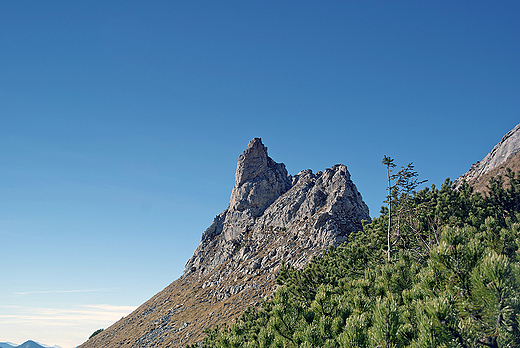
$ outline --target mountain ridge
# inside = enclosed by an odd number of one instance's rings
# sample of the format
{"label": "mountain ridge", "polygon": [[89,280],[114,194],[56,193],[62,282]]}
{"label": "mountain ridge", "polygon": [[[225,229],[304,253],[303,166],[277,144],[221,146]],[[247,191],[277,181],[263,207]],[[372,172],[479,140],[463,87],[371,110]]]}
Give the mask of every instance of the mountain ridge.
{"label": "mountain ridge", "polygon": [[18,345],[7,342],[0,342],[0,348],[12,348],[18,346]]}
{"label": "mountain ridge", "polygon": [[9,342],[0,342],[0,348],[52,348],[56,347],[57,348],[61,348],[58,346],[53,346],[53,347],[46,345],[44,345],[35,341],[31,340],[28,340],[23,343],[19,345]]}
{"label": "mountain ridge", "polygon": [[[505,172],[505,168],[514,166],[513,170],[520,170],[520,166],[515,163],[519,160],[515,159],[520,153],[520,122],[511,130],[505,134],[502,138],[482,160],[473,164],[469,170],[454,181],[453,186],[458,189],[464,181],[474,187],[476,192],[484,191],[490,177],[497,175],[503,175]],[[495,173],[488,174],[496,168],[502,168],[503,170],[497,169]]]}
{"label": "mountain ridge", "polygon": [[311,170],[305,170],[293,176],[287,174],[284,163],[277,163],[268,156],[267,151],[260,138],[253,138],[238,159],[235,182],[227,209],[215,217],[212,223],[201,236],[201,242],[187,263],[182,276],[126,317],[84,343],[80,348],[117,347],[182,347],[202,339],[204,329],[230,322],[250,306],[256,306],[276,288],[276,275],[282,262],[301,268],[330,246],[336,246],[347,240],[349,234],[362,229],[362,220],[370,220],[368,209],[351,179],[346,166],[339,164],[314,174]]}

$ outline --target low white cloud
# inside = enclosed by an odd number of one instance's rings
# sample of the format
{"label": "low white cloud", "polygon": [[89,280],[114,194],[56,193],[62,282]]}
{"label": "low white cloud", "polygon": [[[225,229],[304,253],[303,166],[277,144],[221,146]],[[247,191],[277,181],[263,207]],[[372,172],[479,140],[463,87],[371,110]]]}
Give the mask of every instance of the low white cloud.
{"label": "low white cloud", "polygon": [[92,304],[90,305],[80,305],[69,308],[55,308],[20,306],[0,306],[0,337],[13,341],[23,342],[29,339],[58,345],[65,348],[73,348],[84,342],[96,329],[105,328],[127,315],[137,308],[136,306],[120,306],[104,304]]}
{"label": "low white cloud", "polygon": [[60,290],[40,291],[32,291],[18,292],[14,292],[15,295],[21,295],[40,294],[49,294],[70,293],[79,293],[100,292],[105,292],[110,290],[92,289],[88,289],[86,290]]}
{"label": "low white cloud", "polygon": [[110,324],[127,315],[138,307],[134,306],[118,306],[102,304],[94,304],[92,305],[81,305],[74,308],[50,308],[34,307],[12,306],[4,306],[2,307],[11,313],[0,315],[0,324],[15,323],[24,324],[22,323],[35,324],[49,326],[54,326],[58,325],[69,326],[79,325],[87,323]]}
{"label": "low white cloud", "polygon": [[106,305],[103,304],[99,305],[83,305],[82,307],[99,309],[101,310],[114,311],[118,312],[123,311],[132,311],[136,309],[138,307],[132,306],[120,306]]}

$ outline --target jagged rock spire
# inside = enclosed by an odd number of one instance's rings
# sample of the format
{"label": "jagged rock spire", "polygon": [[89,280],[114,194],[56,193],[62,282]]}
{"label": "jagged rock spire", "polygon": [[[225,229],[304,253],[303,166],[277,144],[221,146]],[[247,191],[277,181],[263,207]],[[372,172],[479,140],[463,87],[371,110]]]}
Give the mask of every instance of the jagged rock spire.
{"label": "jagged rock spire", "polygon": [[239,187],[245,182],[256,177],[265,171],[270,159],[267,153],[267,148],[262,143],[261,138],[254,138],[249,143],[247,147],[241,155],[239,156],[237,166],[235,177],[235,187]]}
{"label": "jagged rock spire", "polygon": [[261,138],[255,138],[249,142],[246,149],[239,157],[235,177],[235,185],[232,191],[227,212],[226,221],[228,224],[224,230],[226,239],[233,239],[257,217],[261,215],[276,199],[290,189],[291,185],[291,180],[283,163],[277,163],[268,156],[267,149],[262,143]]}
{"label": "jagged rock spire", "polygon": [[260,138],[253,138],[239,157],[235,177],[235,183],[227,209],[215,217],[212,224],[202,235],[201,242],[192,257],[187,263],[184,272],[184,276],[196,271],[200,274],[207,274],[232,257],[236,250],[237,245],[242,245],[246,234],[254,235],[275,226],[287,227],[299,225],[302,221],[314,221],[312,225],[306,225],[309,230],[305,242],[309,249],[319,250],[332,245],[337,245],[346,240],[349,233],[361,229],[361,220],[370,220],[368,209],[352,181],[346,166],[340,164],[315,174],[310,170],[305,170],[294,176],[288,175],[284,163],[277,163],[268,156],[267,151]]}

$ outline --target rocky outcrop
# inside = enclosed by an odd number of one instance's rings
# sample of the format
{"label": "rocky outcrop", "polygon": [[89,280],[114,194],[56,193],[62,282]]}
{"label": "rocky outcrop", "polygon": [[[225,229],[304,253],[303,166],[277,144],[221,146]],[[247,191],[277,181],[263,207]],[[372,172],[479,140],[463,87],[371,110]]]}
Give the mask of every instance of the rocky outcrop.
{"label": "rocky outcrop", "polygon": [[253,239],[271,226],[291,231],[295,226],[308,219],[316,220],[306,244],[311,249],[321,249],[331,246],[335,246],[347,240],[348,234],[361,229],[361,220],[369,220],[368,208],[362,200],[361,196],[352,182],[346,166],[340,164],[324,171],[313,174],[311,170],[305,170],[294,176],[288,175],[284,164],[274,162],[267,154],[267,149],[258,137],[249,143],[247,148],[239,158],[235,178],[235,182],[228,208],[214,219],[212,225],[203,233],[200,245],[187,263],[184,272],[184,276],[196,271],[200,275],[208,274],[217,266],[233,257],[237,247],[245,242],[244,238]]}
{"label": "rocky outcrop", "polygon": [[240,315],[248,306],[255,306],[275,289],[275,281],[278,270],[282,262],[301,268],[325,249],[348,240],[349,234],[362,228],[361,220],[369,220],[369,211],[351,179],[346,166],[340,164],[314,174],[311,170],[305,170],[293,176],[288,174],[284,164],[273,161],[259,138],[255,138],[249,144],[238,160],[234,186],[227,209],[215,217],[211,225],[202,235],[200,243],[193,255],[188,261],[182,276],[168,287],[128,316],[85,343],[80,347],[181,347],[201,339],[204,329],[228,322]]}
{"label": "rocky outcrop", "polygon": [[470,170],[455,180],[453,186],[456,188],[460,187],[464,181],[468,182],[470,185],[475,186],[478,180],[480,185],[476,185],[478,188],[486,186],[481,184],[479,178],[483,178],[488,173],[494,169],[502,166],[520,152],[520,123],[516,127],[503,136],[502,140],[493,148],[491,152],[486,155],[483,160],[473,164]]}
{"label": "rocky outcrop", "polygon": [[248,229],[254,223],[255,219],[263,213],[276,199],[289,190],[291,186],[291,180],[283,163],[277,163],[267,156],[267,148],[264,146],[259,138],[254,138],[248,145],[245,151],[239,156],[235,177],[235,185],[233,189],[229,203],[228,209],[224,212],[226,218],[222,221],[224,238],[229,241],[235,238]]}

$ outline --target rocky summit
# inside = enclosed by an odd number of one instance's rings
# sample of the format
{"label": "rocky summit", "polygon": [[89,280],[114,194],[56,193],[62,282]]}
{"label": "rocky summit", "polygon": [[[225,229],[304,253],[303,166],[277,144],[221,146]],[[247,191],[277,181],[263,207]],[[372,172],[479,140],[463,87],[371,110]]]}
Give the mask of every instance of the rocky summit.
{"label": "rocky summit", "polygon": [[470,170],[455,180],[453,184],[456,188],[460,187],[464,181],[468,182],[477,191],[485,191],[486,187],[490,178],[499,175],[505,175],[507,167],[516,172],[520,169],[520,124],[519,124],[506,134],[505,134],[499,143],[495,145],[493,149],[481,160],[472,165]]}
{"label": "rocky summit", "polygon": [[212,223],[202,235],[200,243],[193,255],[187,262],[183,275],[132,313],[83,344],[81,348],[102,347],[182,347],[202,339],[204,329],[231,322],[250,306],[256,306],[270,295],[276,286],[275,279],[282,262],[300,268],[329,247],[338,245],[348,240],[349,234],[362,229],[362,220],[370,220],[368,209],[351,179],[346,166],[339,164],[314,174],[311,170],[305,170],[295,175],[288,175],[284,163],[277,163],[268,156],[267,149],[259,138],[252,139],[246,149],[239,157],[235,177],[235,183],[227,209],[215,217]]}

